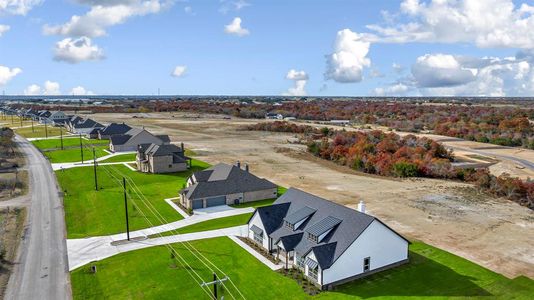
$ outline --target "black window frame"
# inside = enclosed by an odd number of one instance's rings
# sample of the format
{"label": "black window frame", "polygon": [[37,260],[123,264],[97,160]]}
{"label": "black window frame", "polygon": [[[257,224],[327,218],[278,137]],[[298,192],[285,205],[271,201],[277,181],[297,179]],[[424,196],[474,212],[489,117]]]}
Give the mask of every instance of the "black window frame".
{"label": "black window frame", "polygon": [[371,259],[370,257],[365,257],[363,261],[363,272],[367,272],[370,271],[370,267]]}

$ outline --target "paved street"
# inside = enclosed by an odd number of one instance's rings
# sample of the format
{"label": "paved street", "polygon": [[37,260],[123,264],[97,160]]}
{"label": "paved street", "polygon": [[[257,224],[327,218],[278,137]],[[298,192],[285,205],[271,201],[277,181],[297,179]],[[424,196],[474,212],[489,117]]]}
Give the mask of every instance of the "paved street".
{"label": "paved street", "polygon": [[50,299],[59,300],[72,298],[69,280],[66,243],[65,239],[66,233],[64,219],[64,213],[61,201],[59,197],[55,178],[49,163],[36,148],[23,138],[17,136],[16,140],[27,157],[30,185],[29,193],[31,201],[29,206],[27,228],[22,242],[19,249],[20,253],[12,275],[10,279],[6,293],[6,299]]}

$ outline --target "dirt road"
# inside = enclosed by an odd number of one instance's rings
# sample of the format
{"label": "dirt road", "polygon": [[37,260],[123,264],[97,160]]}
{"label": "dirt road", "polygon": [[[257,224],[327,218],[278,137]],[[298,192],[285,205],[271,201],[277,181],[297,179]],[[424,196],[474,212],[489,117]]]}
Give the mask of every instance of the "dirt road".
{"label": "dirt road", "polygon": [[306,153],[303,146],[289,143],[296,138],[290,134],[238,131],[238,127],[244,124],[257,122],[257,120],[224,119],[220,116],[203,116],[179,113],[169,114],[143,114],[143,118],[135,118],[126,114],[97,114],[90,117],[105,123],[123,121],[134,126],[144,126],[155,133],[170,135],[173,142],[183,142],[198,154],[199,158],[211,163],[222,162],[232,163],[238,160],[249,163],[252,172],[287,187],[296,187],[354,208],[361,198],[366,202],[369,213],[378,217],[409,238],[418,239],[474,261],[506,276],[526,275],[534,279],[534,212],[505,199],[498,199],[478,193],[471,185],[450,181],[427,179],[415,179],[399,180],[367,175],[317,159]]}

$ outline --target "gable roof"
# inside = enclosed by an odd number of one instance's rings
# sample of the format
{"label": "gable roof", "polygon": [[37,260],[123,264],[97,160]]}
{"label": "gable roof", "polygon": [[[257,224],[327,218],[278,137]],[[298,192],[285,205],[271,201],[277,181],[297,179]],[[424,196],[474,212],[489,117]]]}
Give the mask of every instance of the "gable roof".
{"label": "gable roof", "polygon": [[286,214],[289,207],[289,203],[282,203],[284,204],[279,204],[268,206],[258,208],[256,211],[261,219],[265,230],[268,235],[269,235],[273,232],[279,227],[281,222],[283,218]]}
{"label": "gable roof", "polygon": [[[292,188],[274,202],[273,205],[289,205],[286,215],[284,215],[277,225],[270,226],[278,228],[268,235],[276,242],[288,236],[292,236],[298,233],[302,233],[301,238],[294,248],[299,256],[304,256],[313,251],[321,268],[326,269],[330,267],[361,234],[374,220],[381,221],[374,217],[297,189]],[[293,215],[297,215],[302,211],[311,211],[309,208],[317,210],[297,229],[293,230],[283,225],[283,218],[289,218]],[[319,243],[308,238],[309,233],[316,236],[327,233]],[[262,207],[257,209],[259,211],[266,208]],[[406,240],[406,239],[392,230],[395,233]]]}
{"label": "gable roof", "polygon": [[101,128],[105,127],[101,124],[91,119],[86,119],[82,121],[74,124],[74,127],[77,128],[92,128],[97,127]]}
{"label": "gable roof", "polygon": [[112,123],[107,126],[101,131],[101,135],[105,135],[108,136],[119,134],[124,134],[130,130],[132,128],[124,123]]}
{"label": "gable roof", "polygon": [[128,141],[129,141],[132,136],[130,135],[123,134],[119,135],[112,135],[110,138],[111,143],[114,145],[123,145]]}
{"label": "gable roof", "polygon": [[276,185],[266,179],[260,178],[241,168],[222,163],[220,163],[206,170],[193,173],[197,182],[187,188],[186,198],[191,199],[204,198],[209,197],[248,192],[268,189],[277,187]]}

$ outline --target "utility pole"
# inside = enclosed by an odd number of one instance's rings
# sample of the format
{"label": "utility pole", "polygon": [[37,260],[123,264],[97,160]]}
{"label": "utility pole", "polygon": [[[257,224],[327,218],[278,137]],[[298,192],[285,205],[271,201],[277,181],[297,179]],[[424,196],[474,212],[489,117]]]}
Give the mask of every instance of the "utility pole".
{"label": "utility pole", "polygon": [[47,126],[47,122],[45,120],[45,137],[48,138]]}
{"label": "utility pole", "polygon": [[18,118],[20,118],[20,127],[24,126],[23,125],[23,117],[22,116]]}
{"label": "utility pole", "polygon": [[123,188],[124,196],[125,212],[126,224],[127,240],[130,241],[129,228],[128,212],[127,199],[126,185],[126,181],[124,177],[123,178]]}
{"label": "utility pole", "polygon": [[97,174],[97,165],[95,151],[95,147],[93,147],[93,157],[94,173],[95,189],[97,191],[98,191],[98,187]]}
{"label": "utility pole", "polygon": [[32,133],[34,132],[34,128],[33,117],[31,119]]}
{"label": "utility pole", "polygon": [[221,279],[218,279],[216,273],[213,273],[213,281],[211,282],[204,282],[201,284],[199,285],[202,287],[212,285],[214,285],[213,294],[213,299],[217,300],[218,299],[217,288],[217,284],[221,283],[228,280],[230,278],[226,277]]}
{"label": "utility pole", "polygon": [[82,136],[80,132],[79,137],[80,143],[81,159],[82,165],[84,162],[83,152],[82,141]]}

